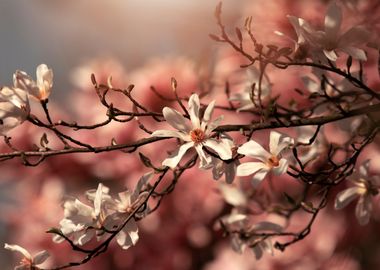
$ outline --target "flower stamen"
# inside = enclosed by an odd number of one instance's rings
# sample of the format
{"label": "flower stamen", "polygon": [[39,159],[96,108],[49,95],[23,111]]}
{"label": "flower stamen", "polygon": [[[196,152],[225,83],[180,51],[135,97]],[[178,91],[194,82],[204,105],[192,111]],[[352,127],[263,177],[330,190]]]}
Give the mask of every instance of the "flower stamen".
{"label": "flower stamen", "polygon": [[190,132],[190,136],[192,141],[197,144],[202,142],[205,141],[206,137],[205,133],[202,129],[196,128],[198,129],[195,129]]}

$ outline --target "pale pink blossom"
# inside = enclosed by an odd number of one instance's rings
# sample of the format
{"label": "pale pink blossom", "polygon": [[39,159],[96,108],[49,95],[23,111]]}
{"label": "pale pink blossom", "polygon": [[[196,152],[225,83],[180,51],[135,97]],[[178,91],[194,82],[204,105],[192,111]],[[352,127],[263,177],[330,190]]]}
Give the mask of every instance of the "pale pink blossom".
{"label": "pale pink blossom", "polygon": [[4,135],[12,129],[21,124],[26,120],[30,112],[30,107],[28,97],[25,91],[21,90],[23,89],[8,87],[3,87],[0,91],[0,135]]}
{"label": "pale pink blossom", "polygon": [[294,144],[294,140],[291,138],[275,131],[271,131],[270,136],[269,148],[269,152],[264,149],[260,144],[255,141],[251,140],[245,143],[238,148],[238,153],[246,156],[254,158],[261,161],[255,162],[248,162],[241,164],[237,167],[237,176],[247,176],[253,174],[252,181],[253,186],[258,186],[268,173],[272,172],[276,175],[282,174],[286,172],[288,167],[288,160],[282,157],[282,152],[289,147]]}
{"label": "pale pink blossom", "polygon": [[5,243],[4,248],[9,250],[14,251],[21,253],[23,257],[19,265],[14,268],[16,270],[24,270],[39,269],[38,266],[39,265],[45,262],[48,257],[49,257],[49,253],[45,250],[38,252],[36,255],[32,256],[27,250],[22,247],[17,245],[12,245],[6,244]]}
{"label": "pale pink blossom", "polygon": [[212,132],[219,124],[223,117],[221,116],[214,120],[210,120],[214,109],[215,101],[211,102],[207,107],[205,111],[202,119],[200,119],[200,102],[197,94],[193,94],[189,100],[189,106],[188,110],[190,117],[191,124],[189,124],[187,119],[177,111],[168,107],[163,108],[163,114],[166,121],[177,130],[158,130],[153,132],[152,136],[161,137],[172,137],[177,138],[185,142],[185,143],[181,145],[177,151],[163,161],[162,165],[167,166],[171,168],[175,168],[185,154],[189,149],[194,147],[200,159],[200,167],[204,168],[211,163],[211,157],[204,151],[203,147],[207,147],[217,153],[221,159],[226,160],[231,159],[232,153],[230,146],[223,142],[211,137]]}
{"label": "pale pink blossom", "polygon": [[261,104],[267,103],[270,97],[271,91],[271,85],[269,81],[268,77],[265,73],[260,80],[260,72],[257,68],[253,67],[247,70],[247,74],[246,83],[244,87],[241,91],[236,93],[231,96],[230,100],[239,102],[239,107],[237,111],[253,109],[254,108],[260,107]]}
{"label": "pale pink blossom", "polygon": [[36,81],[33,80],[26,72],[18,70],[13,75],[14,86],[18,88],[22,89],[38,100],[44,100],[48,99],[49,95],[50,95],[53,84],[53,73],[52,69],[49,69],[46,64],[42,64],[37,67],[36,72]]}
{"label": "pale pink blossom", "polygon": [[359,168],[359,171],[354,172],[348,179],[354,186],[349,188],[342,191],[336,196],[335,205],[335,209],[341,209],[345,207],[356,198],[360,198],[359,199],[356,206],[355,213],[357,219],[360,225],[364,225],[368,224],[372,210],[372,198],[378,194],[380,186],[380,177],[376,175],[372,176],[369,175],[369,166],[370,160],[366,160]]}
{"label": "pale pink blossom", "polygon": [[296,48],[302,46],[306,46],[310,49],[311,53],[318,60],[322,60],[321,55],[323,55],[332,61],[336,61],[338,57],[337,51],[341,51],[351,56],[356,59],[363,61],[367,60],[366,52],[357,46],[362,45],[369,41],[369,33],[363,26],[354,26],[342,34],[341,33],[342,16],[343,18],[342,10],[336,3],[336,1],[332,1],[327,10],[324,21],[324,31],[316,30],[306,21],[304,19],[293,16],[287,16],[296,32],[298,39]]}

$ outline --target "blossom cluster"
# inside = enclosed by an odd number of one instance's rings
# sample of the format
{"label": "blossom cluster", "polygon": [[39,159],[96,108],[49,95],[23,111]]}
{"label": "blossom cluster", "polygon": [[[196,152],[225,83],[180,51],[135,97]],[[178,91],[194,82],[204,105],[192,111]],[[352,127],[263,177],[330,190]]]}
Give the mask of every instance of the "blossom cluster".
{"label": "blossom cluster", "polygon": [[[152,100],[134,93],[132,84],[126,90],[116,87],[123,75],[112,77],[106,74],[106,83],[98,83],[96,74],[91,76],[93,86],[107,117],[98,121],[95,111],[83,112],[83,120],[92,120],[95,124],[86,126],[71,122],[51,120],[47,106],[53,83],[53,71],[43,64],[37,67],[36,81],[23,71],[15,71],[14,86],[0,89],[0,133],[24,163],[29,165],[27,154],[33,157],[41,155],[37,165],[50,155],[85,152],[92,153],[106,152],[104,156],[88,159],[77,158],[75,162],[88,169],[88,174],[105,179],[110,178],[134,181],[147,166],[151,170],[139,179],[133,191],[127,190],[114,196],[106,185],[102,184],[84,194],[85,199],[64,196],[63,215],[58,227],[49,230],[56,244],[67,242],[74,250],[87,254],[88,261],[107,249],[112,238],[124,250],[134,247],[143,240],[138,237],[145,230],[154,234],[161,233],[162,220],[152,214],[161,206],[173,222],[185,224],[176,229],[185,231],[190,244],[200,249],[212,244],[206,227],[216,220],[214,228],[229,236],[232,250],[240,254],[250,249],[257,260],[264,260],[264,252],[274,255],[276,248],[281,251],[306,237],[322,209],[331,215],[330,211],[343,209],[356,199],[355,217],[361,226],[367,225],[372,217],[376,218],[375,208],[380,188],[380,176],[376,175],[375,162],[368,159],[367,146],[376,143],[379,122],[377,114],[380,96],[364,75],[362,63],[368,60],[368,53],[363,48],[370,40],[369,31],[362,26],[354,26],[342,34],[343,13],[341,5],[332,0],[326,11],[323,30],[319,30],[301,17],[287,16],[297,35],[293,49],[268,46],[267,50],[252,37],[248,17],[245,28],[258,56],[254,57],[244,50],[246,42],[239,29],[235,30],[240,43],[236,44],[229,38],[219,16],[218,22],[223,34],[212,38],[229,44],[239,53],[250,61],[244,72],[238,71],[226,79],[217,72],[213,81],[215,90],[194,92],[192,86],[180,93],[174,81],[173,92],[163,94],[152,86],[147,96],[157,98]],[[46,133],[40,140],[41,148],[34,152],[18,151],[13,147],[6,133],[28,119],[35,126],[51,131],[62,143],[62,147],[47,146]],[[34,256],[21,246],[5,244],[4,249],[21,253],[23,258],[16,269],[40,269],[48,257],[48,252],[44,250]],[[303,68],[292,84],[296,93],[284,94],[286,85],[271,67],[285,69],[293,65]],[[29,97],[40,101],[48,120],[48,124],[31,114]],[[183,241],[182,235],[168,225],[171,235],[161,237]],[[204,177],[219,180],[224,176],[225,180],[218,183],[217,193],[213,182],[201,186]],[[193,213],[193,207],[200,217],[196,225],[185,223]],[[174,196],[182,184],[185,188],[172,203],[162,199],[166,196]],[[215,192],[220,200],[212,206],[207,206],[207,201]],[[221,100],[220,87],[226,84],[225,97]],[[204,200],[196,206],[188,202],[198,198]],[[347,59],[345,67],[338,59],[344,54]],[[335,199],[333,207],[328,208],[331,193]],[[156,184],[149,183],[154,175],[159,175]],[[114,97],[121,94],[128,102]],[[121,128],[109,127],[115,123],[120,124]],[[123,109],[127,102],[133,109]],[[175,221],[177,212],[183,215]],[[218,6],[216,16],[222,14]],[[94,99],[87,99],[88,104],[92,104]],[[148,215],[153,218],[144,223]],[[287,35],[277,31],[282,37]],[[93,133],[83,135],[88,130]]]}

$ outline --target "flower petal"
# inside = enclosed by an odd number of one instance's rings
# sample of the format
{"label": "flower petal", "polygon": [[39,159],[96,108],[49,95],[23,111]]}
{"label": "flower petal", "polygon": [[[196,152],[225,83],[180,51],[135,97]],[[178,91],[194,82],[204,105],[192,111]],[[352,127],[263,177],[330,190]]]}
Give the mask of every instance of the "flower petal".
{"label": "flower petal", "polygon": [[210,120],[212,116],[215,104],[215,101],[212,101],[207,107],[205,111],[202,119],[201,128],[204,130]]}
{"label": "flower petal", "polygon": [[241,165],[237,166],[237,176],[247,176],[255,173],[265,168],[267,168],[267,165],[261,162],[246,162],[248,163],[239,164]]}
{"label": "flower petal", "polygon": [[283,228],[283,227],[275,223],[274,223],[267,221],[262,221],[264,222],[260,222],[254,225],[251,229],[255,231],[262,231],[277,232],[281,232]]}
{"label": "flower petal", "polygon": [[241,206],[246,204],[247,203],[247,199],[244,193],[239,189],[235,186],[229,185],[222,183],[220,183],[219,187],[219,191],[220,189],[222,195],[226,202],[234,206]]}
{"label": "flower petal", "polygon": [[41,264],[46,261],[46,259],[51,255],[45,250],[39,252],[34,256],[33,260],[33,264],[37,265]]}
{"label": "flower petal", "polygon": [[269,171],[269,170],[265,168],[259,171],[252,177],[251,182],[252,186],[255,188],[257,188],[262,181],[268,173]]}
{"label": "flower petal", "polygon": [[191,139],[189,135],[190,134],[186,134],[180,131],[168,130],[156,130],[150,135],[153,137],[166,137],[171,138],[169,137],[178,138],[184,141],[190,141]]}
{"label": "flower petal", "polygon": [[261,145],[256,142],[252,140],[250,140],[238,148],[237,152],[240,154],[242,154],[251,157],[256,158],[264,162],[266,162],[271,156],[271,154],[266,151]]}
{"label": "flower petal", "polygon": [[330,60],[334,62],[338,59],[338,56],[334,50],[323,50],[324,55]]}
{"label": "flower petal", "polygon": [[337,39],[341,24],[342,20],[342,12],[341,8],[337,5],[335,1],[333,1],[329,6],[326,12],[324,25],[325,23],[325,28],[326,36],[329,41],[333,41]]}
{"label": "flower petal", "polygon": [[341,47],[340,50],[346,53],[351,56],[355,59],[365,61],[367,60],[367,57],[365,51],[361,49],[355,47],[349,46],[344,46],[346,47]]}
{"label": "flower petal", "polygon": [[212,160],[210,156],[206,155],[201,144],[197,144],[196,146],[195,144],[195,149],[197,152],[200,159],[200,163],[199,168],[207,168],[210,164]]}
{"label": "flower petal", "polygon": [[96,192],[94,200],[94,213],[97,218],[100,215],[102,202],[103,186],[100,182],[96,191]]}
{"label": "flower petal", "polygon": [[360,45],[366,43],[370,40],[371,35],[370,33],[365,27],[361,26],[354,26],[344,33],[339,39],[339,44],[345,46],[355,46]]}
{"label": "flower petal", "polygon": [[48,65],[42,64],[37,67],[36,71],[37,85],[39,89],[39,93],[36,97],[41,100],[44,100],[48,98],[50,94],[52,86],[53,86],[53,71],[46,66]]}
{"label": "flower petal", "polygon": [[22,247],[18,245],[10,245],[5,243],[4,248],[9,250],[14,251],[20,252],[23,256],[29,260],[32,260],[32,257],[28,251]]}
{"label": "flower petal", "polygon": [[237,164],[235,162],[231,162],[226,164],[225,165],[225,181],[230,184],[232,183],[235,177],[237,168]]}
{"label": "flower petal", "polygon": [[173,153],[170,157],[165,159],[162,163],[163,166],[167,166],[173,169],[176,167],[184,155],[187,151],[189,149],[194,146],[194,144],[193,142],[189,142],[180,146],[175,153]]}
{"label": "flower petal", "polygon": [[355,213],[360,225],[364,225],[368,224],[372,210],[372,200],[370,195],[365,195],[361,196],[356,206]]}
{"label": "flower petal", "polygon": [[166,107],[163,109],[163,113],[164,117],[168,123],[169,124],[174,128],[180,131],[182,131],[186,133],[188,133],[191,131],[191,127],[189,126],[188,121],[184,116],[177,111],[168,107]]}
{"label": "flower petal", "polygon": [[225,141],[218,141],[214,139],[211,138],[204,141],[203,144],[208,147],[215,151],[223,160],[227,160],[232,158],[232,151],[229,144],[225,143],[223,142]]}
{"label": "flower petal", "polygon": [[337,194],[335,202],[335,209],[341,209],[348,205],[348,204],[361,194],[361,189],[357,187],[352,187],[345,190],[344,190]]}
{"label": "flower petal", "polygon": [[288,165],[288,161],[284,158],[279,161],[279,165],[277,167],[273,167],[272,170],[275,175],[279,175],[283,174],[287,171]]}
{"label": "flower petal", "polygon": [[194,129],[196,128],[200,128],[200,121],[199,117],[200,103],[199,98],[197,94],[194,94],[190,97],[188,105],[189,109],[188,111],[189,111],[190,118]]}

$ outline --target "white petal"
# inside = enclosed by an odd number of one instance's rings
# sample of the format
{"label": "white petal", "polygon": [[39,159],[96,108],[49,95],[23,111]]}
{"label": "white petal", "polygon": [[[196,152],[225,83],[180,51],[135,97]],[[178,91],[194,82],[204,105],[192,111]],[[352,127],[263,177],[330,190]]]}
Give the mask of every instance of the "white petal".
{"label": "white petal", "polygon": [[267,169],[268,167],[267,165],[261,162],[246,162],[248,163],[239,164],[241,165],[237,166],[237,176],[247,176],[255,173],[265,168]]}
{"label": "white petal", "polygon": [[265,169],[263,169],[259,171],[252,177],[251,182],[252,186],[255,188],[257,188],[262,181],[265,177],[269,171],[268,170],[264,168]]}
{"label": "white petal", "polygon": [[275,175],[280,175],[286,173],[288,166],[288,161],[286,159],[282,159],[279,161],[279,165],[277,167],[273,167],[272,170]]}
{"label": "white petal", "polygon": [[131,237],[130,239],[129,235],[122,230],[116,236],[117,243],[124,249],[128,249],[132,244]]}
{"label": "white petal", "polygon": [[48,65],[42,64],[37,67],[36,72],[37,81],[37,85],[39,88],[39,95],[36,97],[41,100],[47,99],[50,94],[52,86],[53,86],[53,71],[46,66]]}
{"label": "white petal", "polygon": [[132,245],[135,245],[137,242],[139,238],[138,231],[138,229],[136,221],[133,219],[131,219],[126,225],[123,229],[126,233],[127,232],[131,239],[132,243]]}
{"label": "white petal", "polygon": [[372,210],[372,200],[370,195],[364,195],[360,197],[360,198],[357,205],[356,206],[355,213],[360,225],[364,225],[368,224]]}
{"label": "white petal", "polygon": [[361,26],[355,26],[351,28],[346,32],[339,38],[339,44],[345,46],[355,46],[360,45],[366,43],[370,40],[371,35],[370,33],[365,27]]}
{"label": "white petal", "polygon": [[337,39],[341,24],[342,20],[342,11],[340,7],[338,7],[335,1],[331,1],[333,2],[330,4],[326,13],[325,20],[325,30],[327,38],[330,42]]}
{"label": "white petal", "polygon": [[341,209],[348,205],[348,204],[361,194],[361,189],[356,187],[352,187],[345,190],[344,190],[337,194],[335,202],[335,209]]}
{"label": "white petal", "polygon": [[321,85],[314,80],[307,76],[304,76],[301,78],[308,91],[311,93],[318,93],[320,91],[321,87]]}
{"label": "white petal", "polygon": [[219,191],[220,189],[222,195],[226,202],[234,206],[239,206],[244,205],[247,203],[247,199],[244,193],[239,189],[235,186],[229,185],[222,183],[219,186]]}
{"label": "white petal", "polygon": [[350,46],[345,46],[347,47],[341,47],[340,49],[346,53],[351,56],[355,59],[361,60],[362,61],[366,61],[367,59],[367,57],[365,51],[361,49]]}
{"label": "white petal", "polygon": [[206,135],[210,135],[210,134],[214,129],[220,125],[220,123],[224,118],[223,114],[222,116],[221,114],[220,116],[216,118],[216,119],[209,123],[207,125],[205,132]]}
{"label": "white petal", "polygon": [[100,215],[102,202],[103,186],[100,182],[98,185],[98,186],[94,200],[94,213],[97,218]]}
{"label": "white petal", "polygon": [[6,244],[5,243],[4,248],[9,250],[14,251],[20,252],[23,256],[24,257],[28,259],[28,260],[32,260],[32,257],[28,251],[22,247],[18,245],[12,245]]}
{"label": "white petal", "polygon": [[197,152],[200,159],[200,163],[199,168],[205,168],[209,166],[212,160],[210,156],[209,156],[205,153],[201,144],[197,144],[196,146],[195,144],[195,149]]}
{"label": "white petal", "polygon": [[334,62],[338,59],[338,57],[335,51],[333,50],[323,50],[324,55],[330,60]]}
{"label": "white petal", "polygon": [[132,196],[134,198],[132,199],[137,199],[138,196],[142,190],[143,187],[153,178],[154,174],[154,172],[152,171],[147,173],[146,173],[141,177],[136,185],[135,189]]}
{"label": "white petal", "polygon": [[170,157],[165,159],[162,164],[163,166],[167,166],[173,169],[176,167],[184,155],[188,150],[189,149],[194,146],[194,144],[193,142],[189,142],[180,146],[175,153],[173,153]]}
{"label": "white petal", "polygon": [[266,162],[271,156],[271,154],[266,151],[261,145],[256,142],[252,140],[250,140],[238,148],[237,152],[240,154],[242,154],[251,157],[256,158],[264,162]]}
{"label": "white petal", "polygon": [[168,107],[166,107],[163,109],[163,113],[164,117],[168,123],[169,124],[174,128],[180,131],[182,131],[186,133],[189,133],[191,130],[191,128],[188,123],[188,119],[187,119],[181,114],[177,111]]}
{"label": "white petal", "polygon": [[200,124],[199,115],[200,105],[199,98],[197,94],[194,94],[190,97],[189,102],[189,108],[188,113],[189,111],[191,121],[193,126],[193,128],[200,128]]}
{"label": "white petal", "polygon": [[215,101],[212,101],[207,107],[204,113],[202,120],[201,128],[204,130],[208,123],[211,119],[213,112],[215,104]]}
{"label": "white petal", "polygon": [[361,177],[363,178],[367,178],[368,176],[370,161],[371,160],[367,160],[362,163],[362,164],[359,168],[359,172]]}
{"label": "white petal", "polygon": [[39,252],[34,256],[33,260],[33,264],[37,265],[41,264],[50,256],[48,252],[45,250]]}
{"label": "white petal", "polygon": [[95,231],[92,229],[87,230],[83,235],[82,235],[77,239],[77,243],[80,245],[84,245],[85,244],[92,239],[95,235]]}
{"label": "white petal", "polygon": [[227,160],[232,158],[232,151],[229,144],[227,144],[222,141],[217,141],[214,139],[208,139],[204,141],[203,144],[208,147],[215,151],[223,160]]}
{"label": "white petal", "polygon": [[156,130],[158,131],[154,131],[151,135],[153,137],[171,137],[178,138],[184,141],[190,141],[191,139],[189,135],[189,134],[180,131],[168,130]]}

